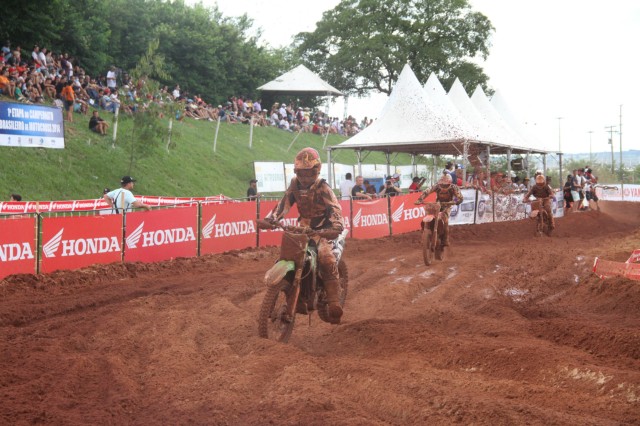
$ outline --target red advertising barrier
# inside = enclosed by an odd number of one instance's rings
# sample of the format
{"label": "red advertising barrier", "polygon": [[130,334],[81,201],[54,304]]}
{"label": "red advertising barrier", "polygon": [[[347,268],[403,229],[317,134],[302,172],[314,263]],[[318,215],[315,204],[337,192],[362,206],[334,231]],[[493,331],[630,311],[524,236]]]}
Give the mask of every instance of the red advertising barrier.
{"label": "red advertising barrier", "polygon": [[[272,246],[279,246],[281,243],[282,235],[282,231],[278,229],[274,230],[260,230],[259,239],[259,247]],[[284,224],[291,226],[297,226],[299,214],[298,212],[297,205],[294,205],[281,222]],[[260,212],[259,217],[262,219],[266,217],[269,212],[277,205],[278,201],[260,201]]]}
{"label": "red advertising barrier", "polygon": [[93,216],[43,217],[42,222],[42,241],[41,272],[46,273],[62,269],[70,270],[84,267],[94,264],[104,264],[122,261],[122,215],[100,215]]}
{"label": "red advertising barrier", "polygon": [[376,199],[378,200],[366,201],[352,201],[352,217],[351,221],[352,231],[352,238],[357,239],[362,239],[377,238],[390,235],[388,215],[388,202],[386,198]]}
{"label": "red advertising barrier", "polygon": [[[425,210],[424,205],[415,205],[414,203],[419,197],[422,192],[416,192],[408,194],[390,197],[391,205],[392,235],[400,234],[420,230],[420,223],[425,214]],[[437,194],[433,193],[428,196],[425,200],[427,202],[434,202]]]}
{"label": "red advertising barrier", "polygon": [[217,253],[235,249],[242,249],[256,246],[256,202],[243,202],[242,203],[208,204],[201,204],[201,241],[200,254]]}
{"label": "red advertising barrier", "polygon": [[0,279],[12,274],[25,273],[35,274],[36,270],[36,235],[37,217],[29,217],[0,220]]}
{"label": "red advertising barrier", "polygon": [[198,230],[197,225],[197,204],[186,207],[127,213],[126,218],[125,261],[134,261],[151,262],[171,259],[179,257],[193,257],[197,255]]}

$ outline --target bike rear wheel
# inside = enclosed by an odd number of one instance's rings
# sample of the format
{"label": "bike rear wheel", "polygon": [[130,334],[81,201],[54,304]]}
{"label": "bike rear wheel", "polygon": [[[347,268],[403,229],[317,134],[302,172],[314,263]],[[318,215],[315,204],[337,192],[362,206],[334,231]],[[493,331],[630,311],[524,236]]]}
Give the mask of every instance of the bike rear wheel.
{"label": "bike rear wheel", "polygon": [[437,236],[438,235],[433,235],[435,231],[432,231],[425,227],[422,232],[422,245],[423,259],[426,266],[431,265],[434,257],[434,242]]}
{"label": "bike rear wheel", "polygon": [[287,313],[288,309],[287,298],[287,293],[291,290],[292,284],[288,281],[283,279],[276,285],[268,287],[261,306],[258,321],[258,332],[260,337],[285,343],[288,342],[293,330],[295,321],[295,313],[291,318]]}

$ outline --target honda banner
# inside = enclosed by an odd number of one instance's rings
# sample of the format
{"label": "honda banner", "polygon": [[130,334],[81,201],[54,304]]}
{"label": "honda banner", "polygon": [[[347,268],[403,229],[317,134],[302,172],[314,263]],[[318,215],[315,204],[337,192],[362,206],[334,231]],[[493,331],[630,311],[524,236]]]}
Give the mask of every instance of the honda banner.
{"label": "honda banner", "polygon": [[388,202],[386,198],[369,201],[352,201],[352,218],[351,222],[352,230],[352,237],[355,239],[363,239],[376,238],[390,235],[388,215]]}
{"label": "honda banner", "polygon": [[211,204],[201,204],[201,243],[200,254],[219,253],[230,250],[247,248],[256,246],[256,202],[242,202],[241,203]]}
{"label": "honda banner", "polygon": [[37,224],[35,216],[31,217],[0,219],[0,279],[12,274],[25,273],[35,274],[36,270],[36,228]]}
{"label": "honda banner", "polygon": [[349,234],[346,235],[350,237],[351,227],[350,219],[351,215],[351,201],[349,200],[339,200],[340,206],[341,204],[342,215],[345,228],[349,230]]}
{"label": "honda banner", "polygon": [[[392,218],[391,232],[395,235],[420,230],[420,223],[425,214],[425,209],[424,205],[415,205],[414,203],[419,197],[422,192],[416,192],[408,194],[390,197],[391,207],[391,220]],[[435,201],[435,193],[429,195],[424,202],[431,202]]]}
{"label": "honda banner", "polygon": [[62,269],[70,270],[88,266],[94,264],[104,264],[122,261],[122,216],[116,215],[99,215],[92,216],[44,217],[42,221],[42,243],[41,272],[46,273]]}
{"label": "honda banner", "polygon": [[[276,229],[274,230],[260,230],[259,239],[259,247],[270,246],[278,246],[281,244],[282,234],[282,229]],[[297,205],[294,205],[287,214],[281,221],[282,224],[290,226],[297,226],[299,214],[298,212]],[[259,216],[261,219],[266,217],[268,213],[272,211],[278,203],[278,201],[260,201],[260,211]]]}
{"label": "honda banner", "polygon": [[151,262],[171,259],[179,257],[193,257],[197,255],[197,213],[198,205],[186,207],[127,213],[126,218],[125,261],[134,261]]}

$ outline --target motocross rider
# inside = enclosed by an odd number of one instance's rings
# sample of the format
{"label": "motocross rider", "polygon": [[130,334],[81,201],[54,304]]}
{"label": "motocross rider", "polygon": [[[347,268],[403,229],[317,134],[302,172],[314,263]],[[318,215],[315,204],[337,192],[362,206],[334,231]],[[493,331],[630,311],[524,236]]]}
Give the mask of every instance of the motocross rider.
{"label": "motocross rider", "polygon": [[341,207],[334,193],[324,179],[320,179],[321,162],[319,154],[314,148],[303,148],[296,156],[294,163],[294,171],[296,175],[292,180],[283,197],[272,211],[266,216],[266,220],[274,222],[283,218],[293,205],[297,203],[299,214],[299,225],[313,230],[322,231],[322,237],[316,236],[310,237],[315,240],[318,252],[318,268],[324,284],[327,299],[330,322],[338,325],[343,312],[339,302],[338,259],[336,254],[341,252],[337,248],[344,225]]}
{"label": "motocross rider", "polygon": [[[452,183],[452,178],[450,174],[444,173],[436,185],[433,186],[427,190],[423,191],[419,198],[415,201],[415,205],[422,204],[424,198],[435,191],[436,194],[436,200],[439,202],[454,202],[458,205],[463,202],[463,197],[458,186]],[[440,211],[443,212],[444,220],[443,245],[448,246],[449,244],[449,231],[448,222],[450,215],[451,205],[441,205]]]}
{"label": "motocross rider", "polygon": [[552,231],[555,227],[555,223],[553,215],[551,209],[551,199],[554,195],[554,190],[548,185],[544,176],[542,175],[537,175],[535,179],[535,183],[524,196],[523,201],[527,202],[532,194],[536,199],[547,198],[542,201],[542,206],[548,214],[549,220],[549,227]]}

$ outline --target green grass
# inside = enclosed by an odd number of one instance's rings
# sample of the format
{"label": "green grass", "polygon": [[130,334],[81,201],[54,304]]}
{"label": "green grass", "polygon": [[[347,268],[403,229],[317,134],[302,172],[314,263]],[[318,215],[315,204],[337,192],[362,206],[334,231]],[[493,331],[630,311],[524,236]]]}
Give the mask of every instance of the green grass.
{"label": "green grass", "polygon": [[[112,126],[108,136],[101,136],[88,130],[89,115],[74,114],[74,123],[65,122],[65,149],[0,147],[0,198],[8,200],[9,194],[14,192],[22,195],[24,200],[40,200],[89,199],[101,197],[103,187],[117,188],[121,177],[129,174],[138,180],[134,192],[138,194],[169,196],[205,196],[222,194],[232,197],[244,197],[249,179],[254,178],[253,161],[281,161],[291,164],[296,152],[307,145],[318,149],[326,161],[326,154],[322,151],[323,137],[311,134],[300,134],[291,150],[286,150],[296,134],[272,128],[254,128],[252,148],[249,148],[249,125],[221,123],[215,154],[213,150],[216,123],[186,118],[182,123],[173,121],[172,148],[166,150],[167,139],[161,140],[151,154],[137,160],[132,170],[129,169],[128,139],[131,133],[131,120],[119,119],[117,145],[112,149]],[[355,153],[347,150],[334,151],[334,161],[345,164],[357,164]],[[386,162],[382,153],[371,153],[363,163],[382,164]],[[335,145],[343,142],[346,138],[330,134],[326,145]],[[392,164],[410,164],[409,155],[398,155]],[[103,111],[100,116],[111,122],[112,115]],[[168,129],[168,119],[163,123]]]}

